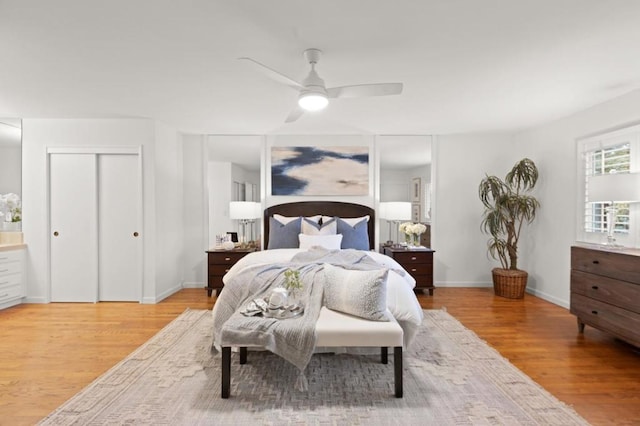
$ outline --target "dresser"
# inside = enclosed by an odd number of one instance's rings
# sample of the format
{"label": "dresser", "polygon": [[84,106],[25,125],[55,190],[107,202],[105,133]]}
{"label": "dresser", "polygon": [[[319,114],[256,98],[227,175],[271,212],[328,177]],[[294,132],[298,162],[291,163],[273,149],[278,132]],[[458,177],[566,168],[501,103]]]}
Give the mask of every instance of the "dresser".
{"label": "dresser", "polygon": [[571,246],[571,293],[570,312],[577,316],[579,333],[583,333],[586,324],[611,334],[640,348],[640,249],[607,249],[603,247],[583,245]]}
{"label": "dresser", "polygon": [[433,281],[433,255],[435,251],[429,248],[423,249],[408,249],[400,247],[383,246],[383,253],[397,261],[403,268],[413,276],[416,281],[416,290],[428,291],[429,295],[433,295],[434,288]]}
{"label": "dresser", "polygon": [[22,302],[22,298],[26,296],[24,274],[24,249],[16,249],[14,250],[0,250],[0,309],[4,309]]}
{"label": "dresser", "polygon": [[219,294],[223,287],[223,283],[222,278],[236,262],[248,254],[257,250],[254,248],[250,248],[246,249],[222,250],[208,250],[208,284],[206,288],[209,297],[212,295],[213,290],[216,290],[216,294]]}

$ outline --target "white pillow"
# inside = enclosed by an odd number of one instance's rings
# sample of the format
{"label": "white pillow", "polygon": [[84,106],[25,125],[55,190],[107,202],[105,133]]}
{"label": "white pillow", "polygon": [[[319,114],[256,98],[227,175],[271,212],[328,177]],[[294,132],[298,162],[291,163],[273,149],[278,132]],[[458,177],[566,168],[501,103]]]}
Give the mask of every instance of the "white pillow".
{"label": "white pillow", "polygon": [[342,234],[328,235],[313,235],[299,234],[299,249],[308,249],[314,246],[320,246],[330,250],[339,250],[341,245],[342,239]]}
{"label": "white pillow", "polygon": [[386,315],[387,305],[387,285],[388,269],[380,269],[363,271],[345,269],[328,264],[324,264],[325,279],[324,292],[324,304],[327,308],[374,321],[390,321]]}
{"label": "white pillow", "polygon": [[[370,220],[370,216],[369,215],[365,215],[365,216],[353,218],[340,218],[351,226],[355,226],[355,225],[363,220],[369,221]],[[323,223],[333,219],[333,217],[326,216],[322,216],[322,219]]]}
{"label": "white pillow", "polygon": [[301,233],[308,235],[333,235],[337,234],[337,221],[334,217],[329,221],[320,225],[318,223],[308,219],[304,218],[301,225]]}
{"label": "white pillow", "polygon": [[[273,218],[282,224],[285,225],[294,220],[299,218],[301,216],[291,217],[283,216],[279,214],[275,214],[274,213]],[[318,223],[319,223],[321,216],[322,215],[314,215],[316,216],[307,217],[305,218]]]}

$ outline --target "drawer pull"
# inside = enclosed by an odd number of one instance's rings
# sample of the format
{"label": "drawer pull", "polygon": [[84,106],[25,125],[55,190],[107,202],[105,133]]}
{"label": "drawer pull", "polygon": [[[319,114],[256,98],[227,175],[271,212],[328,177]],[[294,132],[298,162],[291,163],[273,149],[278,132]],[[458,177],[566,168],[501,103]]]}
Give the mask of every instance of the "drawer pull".
{"label": "drawer pull", "polygon": [[4,282],[0,282],[0,285],[8,284],[10,282],[8,281],[2,281]]}
{"label": "drawer pull", "polygon": [[5,294],[0,295],[0,299],[9,296],[9,293],[5,293]]}
{"label": "drawer pull", "polygon": [[225,269],[224,273],[225,271],[225,273],[229,271],[229,269]]}
{"label": "drawer pull", "polygon": [[225,257],[225,261],[229,261],[232,259],[229,257]]}
{"label": "drawer pull", "polygon": [[591,313],[595,315],[599,314],[598,313],[598,311],[594,310],[592,310]]}
{"label": "drawer pull", "polygon": [[6,272],[9,270],[7,269],[2,269],[4,270],[0,270],[0,273]]}
{"label": "drawer pull", "polygon": [[0,257],[0,260],[5,260],[9,259],[9,257]]}
{"label": "drawer pull", "polygon": [[599,261],[597,260],[593,260],[592,263],[595,264],[599,264]]}
{"label": "drawer pull", "polygon": [[593,290],[597,290],[600,288],[596,285],[595,285],[591,287]]}
{"label": "drawer pull", "polygon": [[411,257],[412,262],[413,261],[417,260],[417,257],[413,256],[415,257]]}
{"label": "drawer pull", "polygon": [[416,268],[412,268],[411,271],[411,272],[415,272],[418,270]]}

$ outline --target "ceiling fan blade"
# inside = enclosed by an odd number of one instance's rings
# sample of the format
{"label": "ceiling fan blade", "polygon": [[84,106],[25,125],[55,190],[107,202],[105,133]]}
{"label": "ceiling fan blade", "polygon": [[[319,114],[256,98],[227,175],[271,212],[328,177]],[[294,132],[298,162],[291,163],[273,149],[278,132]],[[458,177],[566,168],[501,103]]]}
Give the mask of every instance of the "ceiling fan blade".
{"label": "ceiling fan blade", "polygon": [[297,90],[303,88],[301,84],[289,77],[249,57],[241,57],[237,60],[242,60],[247,62],[253,65],[257,69],[261,72],[266,75],[270,78],[278,82],[289,86]]}
{"label": "ceiling fan blade", "polygon": [[326,89],[329,98],[345,98],[358,97],[379,96],[396,95],[402,93],[403,87],[403,83],[381,83],[377,84],[368,84],[345,86]]}
{"label": "ceiling fan blade", "polygon": [[292,110],[289,115],[284,122],[288,123],[293,122],[300,118],[304,113],[305,111],[300,107],[298,106]]}

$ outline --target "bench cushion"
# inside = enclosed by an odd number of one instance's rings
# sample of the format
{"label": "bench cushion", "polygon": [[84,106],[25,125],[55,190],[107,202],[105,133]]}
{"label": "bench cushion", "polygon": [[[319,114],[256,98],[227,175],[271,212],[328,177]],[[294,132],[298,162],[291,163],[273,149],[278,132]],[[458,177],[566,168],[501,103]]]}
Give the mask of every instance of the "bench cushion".
{"label": "bench cushion", "polygon": [[322,306],[316,326],[316,347],[403,347],[403,330],[388,309],[385,313],[389,321],[373,321],[331,310],[324,306]]}

